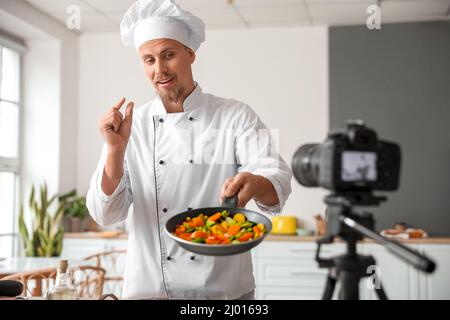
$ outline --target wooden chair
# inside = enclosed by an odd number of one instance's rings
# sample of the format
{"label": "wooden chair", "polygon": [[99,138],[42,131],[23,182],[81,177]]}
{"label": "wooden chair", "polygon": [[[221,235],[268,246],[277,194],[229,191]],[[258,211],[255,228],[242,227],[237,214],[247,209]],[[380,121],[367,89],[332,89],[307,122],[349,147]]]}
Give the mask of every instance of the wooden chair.
{"label": "wooden chair", "polygon": [[86,298],[97,298],[102,297],[106,271],[103,268],[95,266],[78,266],[69,268],[69,272],[74,285],[77,290],[79,297]]}
{"label": "wooden chair", "polygon": [[[97,298],[102,297],[105,274],[105,270],[102,268],[94,266],[78,266],[76,267],[70,267],[69,270],[73,284],[77,291],[79,298]],[[56,268],[51,268],[47,269],[44,269],[13,274],[2,278],[2,280],[14,280],[19,281],[23,284],[24,288],[21,296],[30,297],[37,297],[43,296],[55,281],[57,272]]]}
{"label": "wooden chair", "polygon": [[95,266],[106,269],[104,292],[108,293],[112,293],[116,295],[120,296],[121,294],[125,264],[125,259],[127,251],[126,249],[118,249],[114,250],[97,253],[86,257],[82,260],[90,261],[94,261]]}
{"label": "wooden chair", "polygon": [[28,297],[35,296],[43,296],[43,294],[50,286],[51,282],[55,280],[57,271],[56,272],[56,268],[47,268],[49,269],[44,269],[13,274],[2,278],[2,280],[15,280],[20,282],[24,285],[22,296]]}

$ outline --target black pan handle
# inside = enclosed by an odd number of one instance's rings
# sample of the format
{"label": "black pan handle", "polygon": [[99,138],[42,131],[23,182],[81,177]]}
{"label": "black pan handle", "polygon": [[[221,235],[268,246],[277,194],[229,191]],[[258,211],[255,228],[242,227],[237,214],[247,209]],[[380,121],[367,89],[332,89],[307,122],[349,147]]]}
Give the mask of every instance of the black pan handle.
{"label": "black pan handle", "polygon": [[238,196],[237,194],[232,197],[225,197],[222,202],[222,207],[236,208],[238,203]]}

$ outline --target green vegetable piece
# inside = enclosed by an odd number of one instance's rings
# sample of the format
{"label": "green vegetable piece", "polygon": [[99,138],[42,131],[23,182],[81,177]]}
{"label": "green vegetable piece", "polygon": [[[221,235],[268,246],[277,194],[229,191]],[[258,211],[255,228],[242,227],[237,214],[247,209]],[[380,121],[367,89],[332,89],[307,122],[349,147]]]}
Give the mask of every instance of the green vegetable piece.
{"label": "green vegetable piece", "polygon": [[227,216],[226,221],[229,227],[230,226],[236,224],[237,224],[235,220],[229,217],[228,218]]}
{"label": "green vegetable piece", "polygon": [[211,227],[217,223],[211,220],[207,220],[206,223],[206,227],[210,228]]}
{"label": "green vegetable piece", "polygon": [[247,228],[245,229],[250,228],[252,227],[251,223],[247,221],[248,222],[244,222],[241,226],[241,228]]}

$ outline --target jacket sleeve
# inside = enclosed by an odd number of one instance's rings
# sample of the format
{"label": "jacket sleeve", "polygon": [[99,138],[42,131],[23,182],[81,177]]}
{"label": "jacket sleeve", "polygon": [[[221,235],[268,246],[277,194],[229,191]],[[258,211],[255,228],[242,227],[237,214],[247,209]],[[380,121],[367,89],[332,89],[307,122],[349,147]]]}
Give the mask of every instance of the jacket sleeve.
{"label": "jacket sleeve", "polygon": [[235,144],[235,154],[239,172],[247,172],[267,178],[273,185],[279,200],[278,204],[271,206],[267,206],[256,201],[257,206],[265,213],[280,214],[287,199],[291,192],[291,185],[292,173],[290,168],[279,154],[277,150],[278,136],[272,137],[271,133],[265,125],[251,108],[245,105],[240,112],[237,112]]}
{"label": "jacket sleeve", "polygon": [[115,191],[110,195],[106,195],[101,188],[103,173],[107,155],[107,145],[104,144],[100,160],[90,182],[90,187],[86,199],[86,205],[92,218],[100,225],[104,227],[124,221],[127,217],[129,208],[132,203],[132,192],[130,184],[129,174],[126,163],[126,159],[124,162],[124,173]]}

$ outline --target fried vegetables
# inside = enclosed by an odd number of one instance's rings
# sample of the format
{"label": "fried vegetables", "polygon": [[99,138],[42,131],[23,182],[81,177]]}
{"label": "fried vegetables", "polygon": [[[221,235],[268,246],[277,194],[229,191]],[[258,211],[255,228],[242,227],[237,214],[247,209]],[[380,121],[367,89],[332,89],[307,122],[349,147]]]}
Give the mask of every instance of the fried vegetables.
{"label": "fried vegetables", "polygon": [[263,223],[257,224],[248,220],[244,214],[238,212],[231,218],[228,210],[223,211],[215,213],[210,216],[204,214],[200,214],[196,217],[188,217],[181,224],[176,226],[176,228],[172,234],[184,240],[197,243],[214,244],[218,244],[222,245],[246,242],[263,236],[266,231]]}

